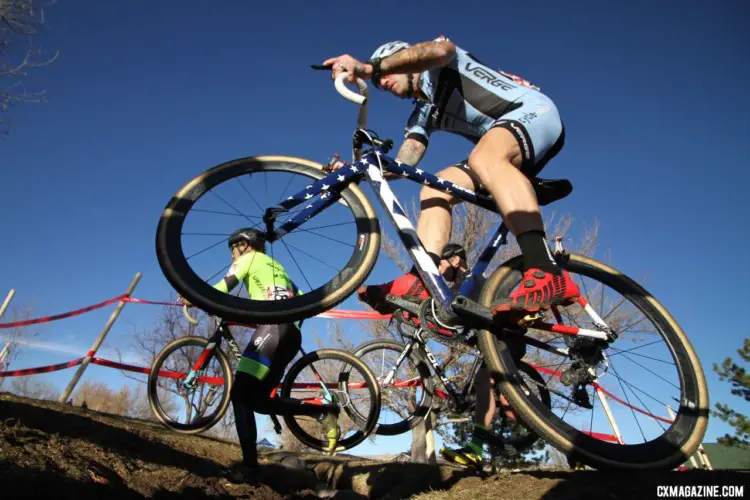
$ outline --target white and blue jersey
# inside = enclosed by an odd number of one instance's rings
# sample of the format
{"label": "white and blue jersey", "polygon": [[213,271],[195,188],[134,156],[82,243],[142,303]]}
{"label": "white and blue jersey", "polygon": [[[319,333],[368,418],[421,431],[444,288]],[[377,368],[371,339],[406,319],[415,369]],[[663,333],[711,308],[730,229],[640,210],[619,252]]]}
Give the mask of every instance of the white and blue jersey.
{"label": "white and blue jersey", "polygon": [[[405,131],[405,137],[415,139],[427,145],[432,131],[444,131],[460,135],[476,144],[487,131],[494,127],[504,127],[517,138],[523,157],[522,170],[538,172],[546,161],[561,149],[564,138],[564,128],[555,104],[535,86],[523,79],[509,73],[496,70],[484,64],[464,49],[457,46],[455,56],[447,65],[423,72],[420,76],[419,87],[428,102],[418,100],[415,108],[408,121]],[[446,40],[442,37],[435,40]]]}

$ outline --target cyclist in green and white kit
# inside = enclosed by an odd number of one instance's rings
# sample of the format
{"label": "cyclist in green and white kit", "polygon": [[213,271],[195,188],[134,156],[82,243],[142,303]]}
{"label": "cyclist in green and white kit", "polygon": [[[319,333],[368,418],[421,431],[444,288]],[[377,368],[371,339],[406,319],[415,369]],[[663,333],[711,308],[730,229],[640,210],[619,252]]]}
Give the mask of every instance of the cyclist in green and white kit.
{"label": "cyclist in green and white kit", "polygon": [[[340,434],[338,423],[339,408],[336,404],[322,406],[306,405],[295,399],[270,398],[271,391],[280,383],[286,368],[300,350],[302,340],[299,325],[292,323],[276,325],[258,325],[243,354],[235,375],[231,393],[231,399],[235,416],[235,422],[244,460],[234,475],[245,481],[258,481],[259,469],[257,457],[257,431],[254,413],[283,415],[288,414],[317,416],[328,429],[329,448],[335,448]],[[241,228],[232,234],[229,241],[233,262],[227,274],[213,287],[227,294],[242,281],[252,300],[282,300],[302,293],[294,284],[282,266],[265,253],[265,239],[263,233],[253,228]]]}

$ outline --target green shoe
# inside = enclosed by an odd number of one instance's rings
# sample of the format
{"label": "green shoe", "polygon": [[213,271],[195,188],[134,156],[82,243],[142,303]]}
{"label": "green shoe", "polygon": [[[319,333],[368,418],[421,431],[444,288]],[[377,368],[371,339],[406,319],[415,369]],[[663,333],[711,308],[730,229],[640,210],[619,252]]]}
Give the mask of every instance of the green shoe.
{"label": "green shoe", "polygon": [[449,462],[465,466],[474,467],[478,469],[481,469],[483,465],[483,457],[470,447],[467,446],[459,449],[455,449],[445,448],[441,449],[441,455]]}
{"label": "green shoe", "polygon": [[328,447],[325,451],[332,454],[336,449],[338,445],[338,441],[341,435],[341,430],[338,424],[338,414],[331,412],[323,414],[319,421],[327,428]]}

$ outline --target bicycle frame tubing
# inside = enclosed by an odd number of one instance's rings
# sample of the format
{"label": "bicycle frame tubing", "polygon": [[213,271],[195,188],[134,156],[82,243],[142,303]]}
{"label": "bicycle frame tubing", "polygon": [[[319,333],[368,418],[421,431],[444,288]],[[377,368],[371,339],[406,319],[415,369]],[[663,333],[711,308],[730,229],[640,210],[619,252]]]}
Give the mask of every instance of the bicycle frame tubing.
{"label": "bicycle frame tubing", "polygon": [[[381,204],[388,214],[426,287],[445,316],[453,319],[458,316],[450,307],[451,301],[458,295],[466,296],[472,291],[477,277],[483,273],[500,246],[507,242],[508,229],[505,223],[501,224],[456,294],[452,292],[433,261],[427,253],[404,210],[382,174],[386,171],[410,180],[453,195],[465,201],[499,214],[489,194],[485,192],[475,192],[417,168],[394,160],[384,154],[381,147],[377,146],[362,155],[361,159],[343,167],[335,170],[298,193],[290,196],[278,205],[267,210],[264,219],[267,225],[268,241],[274,241],[298,227],[335,202],[338,197],[332,194],[343,189],[350,183],[359,183],[363,177],[367,179]],[[274,231],[271,226],[276,216],[312,199],[319,195],[319,197]]]}
{"label": "bicycle frame tubing", "polygon": [[[456,389],[455,385],[446,378],[444,370],[426,344],[420,329],[415,329],[412,333],[406,334],[410,339],[390,370],[384,381],[384,385],[390,384],[392,379],[395,375],[396,371],[403,361],[412,351],[415,345],[421,346],[424,351],[433,371],[438,377],[451,399],[452,405],[456,410],[460,410],[465,402],[467,396],[471,390],[478,370],[481,358],[479,355],[476,356],[468,373],[468,375],[460,392]],[[439,397],[444,398],[441,394],[437,393]]]}
{"label": "bicycle frame tubing", "polygon": [[444,375],[443,367],[438,364],[437,360],[424,342],[422,340],[421,344],[433,369],[452,400],[453,406],[456,410],[462,410],[466,401],[467,396],[470,392],[474,383],[480,363],[481,357],[477,355],[472,363],[469,373],[460,392],[457,392],[455,387]]}

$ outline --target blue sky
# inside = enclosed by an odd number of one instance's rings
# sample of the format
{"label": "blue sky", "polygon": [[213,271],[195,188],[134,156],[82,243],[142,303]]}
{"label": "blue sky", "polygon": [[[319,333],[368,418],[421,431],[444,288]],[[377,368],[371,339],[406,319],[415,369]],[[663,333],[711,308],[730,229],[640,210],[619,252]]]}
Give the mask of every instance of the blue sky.
{"label": "blue sky", "polygon": [[[16,304],[35,304],[37,315],[52,314],[88,305],[122,293],[136,272],[144,273],[134,296],[163,301],[172,293],[155,259],[154,236],[161,210],[174,192],[197,173],[229,159],[262,154],[283,154],[323,161],[336,151],[348,156],[356,107],[337,96],[326,73],[310,71],[309,65],[345,52],[365,60],[379,43],[396,38],[416,43],[443,34],[491,65],[520,75],[540,86],[557,104],[567,128],[566,147],[541,175],[571,178],[575,188],[572,196],[543,211],[574,215],[576,231],[599,220],[599,250],[611,252],[611,264],[637,279],[647,274],[647,288],[672,312],[694,343],[706,371],[712,401],[740,403],[714,375],[710,365],[734,353],[748,333],[733,297],[741,297],[750,275],[744,261],[748,239],[746,188],[750,181],[743,144],[750,131],[746,85],[750,70],[747,2],[682,1],[609,3],[576,2],[492,3],[473,1],[399,5],[399,9],[339,2],[323,4],[226,2],[211,10],[205,2],[61,2],[48,10],[44,47],[61,51],[55,65],[30,73],[29,89],[46,88],[49,102],[12,108],[13,132],[0,146],[0,213],[4,213],[0,263],[0,295],[17,288]],[[112,308],[42,327],[38,340],[85,352]],[[373,90],[368,125],[399,143],[411,104]],[[159,312],[157,306],[127,305],[106,346],[127,348],[134,330],[150,328]],[[420,167],[434,171],[469,154],[470,144],[461,138],[438,134]],[[22,367],[66,361],[71,355],[37,347],[28,349],[13,366]],[[382,259],[369,281],[382,282],[394,277],[395,268]],[[85,377],[123,383],[111,370],[93,366]],[[72,370],[43,376],[63,388]],[[713,419],[706,440],[712,441],[727,429]],[[417,190],[400,185],[396,191],[405,203]],[[360,308],[352,299],[339,307]]]}

